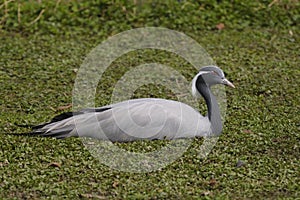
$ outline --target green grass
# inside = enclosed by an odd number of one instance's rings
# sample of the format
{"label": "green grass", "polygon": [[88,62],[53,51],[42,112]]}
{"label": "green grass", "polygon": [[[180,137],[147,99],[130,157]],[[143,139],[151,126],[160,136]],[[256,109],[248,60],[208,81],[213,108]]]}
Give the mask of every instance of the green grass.
{"label": "green grass", "polygon": [[[216,12],[231,7],[229,3],[218,4],[210,0],[204,5],[215,7],[212,11],[207,10],[205,16],[213,21],[206,22],[201,18],[193,19],[194,12],[177,13],[178,20],[187,20],[196,28],[177,22],[174,17],[167,18],[168,9],[163,9],[165,5],[161,5],[154,11],[147,7],[136,11],[138,16],[132,15],[135,5],[130,4],[126,18],[122,18],[119,8],[124,2],[107,3],[103,13],[102,23],[109,22],[101,29],[97,23],[93,7],[84,13],[92,18],[85,31],[80,22],[84,17],[75,12],[70,12],[63,3],[56,9],[60,10],[56,16],[51,12],[56,2],[36,4],[37,8],[43,7],[47,10],[44,17],[31,26],[26,26],[25,22],[35,18],[38,12],[28,5],[25,10],[31,15],[23,16],[24,24],[19,24],[16,15],[11,14],[2,21],[2,30],[0,34],[0,111],[0,199],[61,199],[65,197],[73,199],[81,198],[136,199],[176,199],[180,198],[211,199],[295,199],[300,197],[300,154],[299,143],[300,139],[299,94],[300,77],[299,62],[299,29],[295,23],[299,18],[299,13],[292,7],[298,5],[298,1],[280,1],[269,7],[270,2],[248,4],[236,3],[236,14],[227,13],[224,18],[232,21],[225,23],[225,29],[219,31],[214,28],[219,21]],[[227,90],[227,116],[223,133],[207,159],[200,159],[197,154],[202,140],[197,138],[182,157],[159,171],[139,174],[120,172],[103,165],[90,154],[79,139],[73,138],[62,140],[21,136],[10,134],[28,132],[17,124],[37,124],[48,120],[59,112],[57,108],[72,103],[72,92],[77,70],[88,53],[96,46],[113,34],[134,27],[149,25],[159,25],[181,31],[192,37],[203,46],[237,87],[235,90]],[[149,50],[129,53],[114,62],[98,88],[96,104],[100,106],[109,103],[113,86],[124,71],[139,64],[154,61],[163,63],[178,69],[184,67],[183,73],[190,81],[196,72],[184,60],[166,52]],[[135,97],[148,97],[175,98],[170,90],[149,85],[141,88],[135,93]],[[122,148],[139,152],[150,151],[165,145],[166,141],[136,142],[116,145]],[[199,5],[183,1],[184,5],[195,8]],[[255,9],[272,10],[265,13],[254,13]],[[274,23],[264,25],[265,17]],[[236,167],[238,160],[243,161],[244,166]],[[48,26],[51,14],[54,25]],[[183,4],[173,3],[175,10]],[[163,16],[161,21],[155,21],[156,16]],[[64,31],[54,32],[62,27],[67,27]],[[244,12],[244,19],[237,14]],[[244,10],[248,5],[249,13]],[[17,7],[11,7],[11,13]],[[65,13],[61,19],[60,12]],[[172,8],[168,14],[172,16]]]}

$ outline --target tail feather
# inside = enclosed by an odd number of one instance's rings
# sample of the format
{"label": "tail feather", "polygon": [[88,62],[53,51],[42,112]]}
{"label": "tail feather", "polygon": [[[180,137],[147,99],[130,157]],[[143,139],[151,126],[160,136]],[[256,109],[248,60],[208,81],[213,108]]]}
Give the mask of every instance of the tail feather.
{"label": "tail feather", "polygon": [[65,112],[67,113],[63,113],[54,117],[55,118],[52,118],[50,122],[43,123],[38,125],[32,126],[32,129],[37,130],[35,129],[40,129],[46,126],[47,125],[57,122],[61,121],[68,118],[75,116],[73,115],[78,115],[84,113],[82,112]]}
{"label": "tail feather", "polygon": [[99,108],[90,108],[75,112],[68,112],[60,114],[56,116],[49,122],[37,125],[17,125],[21,127],[31,128],[32,132],[27,133],[23,134],[19,134],[19,135],[48,137],[54,137],[59,139],[63,138],[72,137],[78,137],[78,134],[74,131],[72,130],[76,129],[75,124],[68,124],[68,120],[74,116],[75,116],[88,113],[92,113],[103,112],[107,110],[111,109],[111,107],[103,107]]}
{"label": "tail feather", "polygon": [[111,107],[103,107],[101,108],[88,108],[80,111],[74,112],[66,112],[58,115],[52,118],[50,122],[43,123],[38,125],[24,125],[24,127],[29,127],[35,130],[45,127],[47,125],[64,120],[72,117],[78,115],[86,113],[99,112],[103,112],[107,110],[111,109]]}
{"label": "tail feather", "polygon": [[74,131],[75,125],[67,125],[67,126],[49,131],[47,130],[49,129],[44,129],[42,128],[37,130],[33,132],[36,136],[37,135],[44,137],[50,137],[61,138],[65,138],[73,136],[75,136],[76,135],[72,134],[73,129]]}

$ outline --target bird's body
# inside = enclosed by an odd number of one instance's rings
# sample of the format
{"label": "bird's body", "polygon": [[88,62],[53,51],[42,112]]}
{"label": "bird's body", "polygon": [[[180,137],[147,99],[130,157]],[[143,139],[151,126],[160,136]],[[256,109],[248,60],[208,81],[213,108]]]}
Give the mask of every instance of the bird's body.
{"label": "bird's body", "polygon": [[59,138],[62,138],[74,136],[89,137],[105,140],[124,142],[145,139],[149,140],[158,139],[165,139],[192,138],[198,136],[208,136],[211,132],[209,124],[208,117],[204,117],[196,110],[186,104],[180,102],[169,100],[153,98],[146,98],[142,99],[134,99],[99,108],[82,110],[81,113],[56,122],[51,123],[36,130],[36,132],[44,133],[44,136],[51,136]]}
{"label": "bird's body", "polygon": [[[49,136],[59,138],[63,138],[75,136],[84,137],[90,137],[105,140],[124,142],[139,140],[169,139],[190,138],[220,134],[222,130],[222,126],[219,109],[215,99],[213,95],[210,91],[210,86],[218,83],[233,86],[224,76],[222,70],[214,66],[210,66],[201,69],[193,80],[193,91],[194,95],[201,94],[204,98],[208,107],[208,115],[204,117],[197,110],[186,104],[176,101],[152,98],[136,99],[126,101],[98,108],[85,109],[79,112],[63,114],[54,118],[51,122],[37,126],[34,133],[43,136]],[[215,76],[216,80],[209,77]]]}

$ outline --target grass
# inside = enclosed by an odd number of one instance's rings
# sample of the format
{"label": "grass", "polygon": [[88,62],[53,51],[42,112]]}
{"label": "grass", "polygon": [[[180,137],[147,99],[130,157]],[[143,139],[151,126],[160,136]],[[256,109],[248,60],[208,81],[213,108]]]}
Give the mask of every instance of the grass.
{"label": "grass", "polygon": [[[1,86],[0,95],[0,147],[0,199],[60,199],[64,198],[125,199],[160,199],[164,198],[173,199],[184,198],[193,199],[295,199],[300,197],[299,174],[300,165],[299,136],[299,84],[299,29],[293,22],[297,17],[297,11],[291,9],[282,1],[274,4],[268,9],[282,9],[288,18],[279,18],[268,16],[275,23],[265,25],[260,21],[264,16],[257,15],[255,19],[242,19],[227,26],[222,30],[215,30],[215,26],[219,21],[208,22],[209,26],[200,19],[190,22],[195,25],[199,21],[199,28],[194,30],[184,25],[169,25],[174,19],[161,18],[164,26],[181,31],[189,35],[203,46],[238,88],[234,90],[227,90],[227,116],[223,133],[216,145],[206,159],[200,159],[197,153],[202,140],[197,138],[185,154],[167,167],[155,172],[135,174],[116,171],[102,164],[90,154],[79,139],[71,138],[64,140],[20,136],[11,134],[27,132],[29,130],[16,125],[21,124],[37,124],[48,120],[55,115],[66,110],[60,110],[72,102],[72,90],[77,70],[89,51],[112,34],[133,27],[140,27],[151,22],[147,17],[147,9],[137,12],[141,17],[136,21],[130,21],[136,17],[127,13],[128,18],[120,19],[118,14],[107,10],[115,10],[122,4],[122,0],[105,8],[104,20],[109,19],[114,25],[110,28],[106,24],[99,34],[94,31],[85,33],[77,20],[82,16],[74,16],[73,21],[65,21],[55,18],[61,25],[53,25],[53,30],[46,29],[52,6],[44,12],[45,16],[30,26],[20,25],[14,16],[4,18],[16,26],[8,26],[6,21],[0,34],[0,82]],[[160,62],[176,68],[185,67],[184,75],[190,80],[196,72],[183,60],[169,53],[158,51],[138,51],[124,55],[112,65],[98,89],[96,104],[100,106],[108,104],[114,84],[124,71],[141,63],[152,61]],[[166,89],[150,85],[136,91],[135,97],[149,97],[175,98],[173,93]],[[165,141],[137,142],[116,145],[122,148],[138,152],[151,151],[165,144]],[[262,9],[266,9],[270,2],[252,5],[249,10]],[[165,16],[166,9],[159,9],[153,16]],[[210,4],[218,10],[230,4]],[[61,4],[58,8],[67,15],[71,13]],[[28,7],[27,11],[36,17],[29,15],[35,20],[38,14]],[[91,19],[88,30],[98,29]],[[239,20],[238,16],[227,14],[225,18]],[[177,17],[194,18],[188,12]],[[53,31],[65,26],[66,30],[59,33]],[[284,25],[278,22],[283,19],[291,22]],[[242,161],[244,165],[236,168],[238,161]],[[94,10],[90,9],[90,16],[94,16]],[[197,4],[185,4],[193,8]],[[132,13],[135,7],[129,3]],[[216,15],[214,10],[206,14]],[[22,15],[27,22],[32,20]],[[175,7],[182,4],[173,3]],[[16,8],[11,6],[10,12]]]}

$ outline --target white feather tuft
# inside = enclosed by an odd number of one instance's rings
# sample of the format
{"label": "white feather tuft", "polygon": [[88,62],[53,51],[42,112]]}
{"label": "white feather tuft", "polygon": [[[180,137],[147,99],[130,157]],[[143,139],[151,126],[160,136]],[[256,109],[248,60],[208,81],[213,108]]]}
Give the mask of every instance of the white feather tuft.
{"label": "white feather tuft", "polygon": [[202,74],[212,73],[209,71],[201,71],[193,78],[192,83],[192,95],[196,98],[202,97],[201,96],[201,95],[198,90],[196,86],[196,82],[199,76],[204,75]]}

